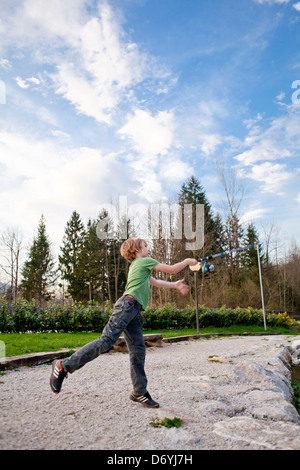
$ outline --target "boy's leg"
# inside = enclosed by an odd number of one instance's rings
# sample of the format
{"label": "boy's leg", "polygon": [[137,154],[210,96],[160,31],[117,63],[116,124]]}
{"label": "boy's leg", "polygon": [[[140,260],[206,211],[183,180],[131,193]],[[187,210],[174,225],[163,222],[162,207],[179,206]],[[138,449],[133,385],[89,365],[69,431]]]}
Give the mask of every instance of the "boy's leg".
{"label": "boy's leg", "polygon": [[140,319],[138,314],[127,326],[123,333],[129,351],[130,359],[130,370],[133,387],[133,392],[137,395],[141,395],[147,393],[147,379],[144,367],[145,365],[145,360],[146,350],[142,327]]}
{"label": "boy's leg", "polygon": [[71,356],[63,361],[63,365],[68,372],[72,373],[84,366],[87,362],[91,361],[103,353],[111,349],[123,331],[138,313],[139,309],[137,303],[134,303],[125,297],[121,297],[116,303],[111,316],[103,331],[102,336],[95,340],[87,344],[77,351]]}
{"label": "boy's leg", "polygon": [[142,327],[139,316],[138,314],[128,325],[124,331],[124,335],[130,355],[130,368],[133,387],[133,391],[130,396],[130,399],[143,405],[144,406],[152,408],[158,408],[159,404],[152,399],[147,389],[147,379],[144,368],[146,350]]}

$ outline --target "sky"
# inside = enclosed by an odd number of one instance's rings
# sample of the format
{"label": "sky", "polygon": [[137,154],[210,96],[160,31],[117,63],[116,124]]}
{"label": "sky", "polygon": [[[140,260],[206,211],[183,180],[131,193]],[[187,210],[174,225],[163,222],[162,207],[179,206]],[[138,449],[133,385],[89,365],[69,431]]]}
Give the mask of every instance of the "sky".
{"label": "sky", "polygon": [[9,227],[19,228],[26,245],[35,236],[40,216],[44,214],[48,234],[56,252],[61,244],[65,226],[75,209],[85,224],[89,218],[95,219],[102,207],[126,197],[128,206],[145,205],[175,200],[182,184],[192,175],[198,178],[215,213],[222,213],[225,194],[216,171],[216,162],[233,169],[246,186],[239,214],[243,223],[253,222],[263,236],[273,225],[285,247],[294,241],[300,244],[300,2],[293,0],[54,0],[0,0],[0,234]]}

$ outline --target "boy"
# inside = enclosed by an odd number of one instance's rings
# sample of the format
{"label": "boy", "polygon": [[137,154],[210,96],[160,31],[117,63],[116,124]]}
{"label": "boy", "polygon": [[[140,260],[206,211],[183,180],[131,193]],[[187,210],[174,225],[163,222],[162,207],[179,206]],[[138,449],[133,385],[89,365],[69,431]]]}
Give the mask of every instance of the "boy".
{"label": "boy", "polygon": [[145,360],[145,344],[143,335],[141,311],[146,309],[150,296],[150,285],[163,288],[174,288],[178,290],[185,296],[188,292],[188,288],[183,279],[176,282],[168,282],[151,277],[151,271],[154,270],[172,274],[176,274],[188,266],[197,265],[196,259],[188,258],[181,262],[174,265],[165,265],[149,257],[150,251],[145,240],[138,238],[130,238],[121,245],[121,255],[131,263],[129,270],[127,282],[123,296],[118,300],[114,306],[111,317],[103,330],[101,337],[87,344],[67,359],[54,361],[50,378],[50,385],[53,393],[60,393],[62,383],[68,372],[72,373],[101,354],[111,349],[119,337],[123,333],[129,351],[131,380],[133,385],[133,391],[129,399],[148,407],[156,408],[160,405],[153,400],[147,390],[147,379],[144,368]]}

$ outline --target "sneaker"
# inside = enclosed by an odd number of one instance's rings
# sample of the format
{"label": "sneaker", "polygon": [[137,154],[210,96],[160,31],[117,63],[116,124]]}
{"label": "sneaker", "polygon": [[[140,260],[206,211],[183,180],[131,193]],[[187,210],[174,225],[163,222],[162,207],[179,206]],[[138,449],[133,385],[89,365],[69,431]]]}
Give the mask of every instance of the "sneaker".
{"label": "sneaker", "polygon": [[137,395],[133,393],[130,395],[130,399],[133,401],[141,403],[144,406],[152,408],[157,408],[159,407],[159,403],[158,403],[153,400],[148,392],[145,392],[147,393],[141,395]]}
{"label": "sneaker", "polygon": [[63,380],[67,377],[67,372],[63,365],[61,360],[54,360],[52,364],[52,372],[50,378],[50,386],[53,392],[57,394],[60,392],[62,385]]}

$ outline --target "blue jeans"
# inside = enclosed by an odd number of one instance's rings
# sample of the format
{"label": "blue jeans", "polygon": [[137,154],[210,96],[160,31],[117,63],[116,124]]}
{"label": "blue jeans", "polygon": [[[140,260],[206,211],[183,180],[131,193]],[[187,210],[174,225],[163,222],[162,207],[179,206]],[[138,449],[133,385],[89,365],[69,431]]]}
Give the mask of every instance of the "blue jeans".
{"label": "blue jeans", "polygon": [[131,380],[133,384],[133,392],[136,394],[143,394],[147,392],[147,378],[144,370],[146,349],[143,335],[141,309],[141,305],[134,299],[123,295],[115,304],[111,316],[100,337],[84,346],[67,359],[63,360],[63,364],[68,372],[72,373],[99,356],[101,354],[110,351],[122,332],[129,351]]}

